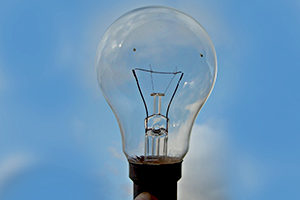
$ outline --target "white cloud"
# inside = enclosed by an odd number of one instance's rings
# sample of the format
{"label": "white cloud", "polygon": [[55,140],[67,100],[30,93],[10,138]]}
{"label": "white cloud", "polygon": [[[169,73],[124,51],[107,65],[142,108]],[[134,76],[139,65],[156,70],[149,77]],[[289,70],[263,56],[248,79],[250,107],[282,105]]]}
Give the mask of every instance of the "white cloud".
{"label": "white cloud", "polygon": [[115,158],[121,159],[124,160],[122,158],[125,156],[120,149],[122,148],[110,147],[108,147],[108,150],[111,156]]}
{"label": "white cloud", "polygon": [[23,153],[15,153],[17,154],[12,154],[4,159],[0,160],[0,193],[6,185],[8,183],[18,176],[20,174],[25,171],[29,168],[34,164],[36,160],[35,159],[32,155]]}
{"label": "white cloud", "polygon": [[254,194],[260,190],[266,182],[268,178],[269,174],[269,169],[264,166],[263,162],[259,162],[259,161],[247,155],[240,155],[239,158],[236,158],[235,166],[236,166],[235,174],[236,174],[238,180],[237,180],[240,184],[242,188],[244,188],[246,192],[250,194]]}
{"label": "white cloud", "polygon": [[223,122],[209,121],[201,125],[195,124],[192,132],[189,152],[183,162],[183,169],[182,178],[179,182],[179,199],[200,200],[222,200],[227,199],[227,189],[224,182],[223,171],[225,171],[224,164],[224,157],[226,154],[226,145],[224,133],[224,126]]}
{"label": "white cloud", "polygon": [[131,197],[133,194],[133,183],[132,183],[130,179],[130,181],[128,180],[129,181],[125,184],[121,185],[121,188],[124,193],[123,192],[123,196],[124,198],[128,197]]}
{"label": "white cloud", "polygon": [[[212,39],[214,44],[222,45],[223,46],[227,46],[233,42],[232,39],[231,34],[232,34],[228,26],[228,24],[225,20],[220,8],[210,4],[209,2],[204,2],[192,0],[188,0],[183,2],[182,1],[178,3],[178,8],[184,12],[185,12],[197,20],[204,28],[208,33]],[[224,2],[219,2],[217,3],[221,4]]]}

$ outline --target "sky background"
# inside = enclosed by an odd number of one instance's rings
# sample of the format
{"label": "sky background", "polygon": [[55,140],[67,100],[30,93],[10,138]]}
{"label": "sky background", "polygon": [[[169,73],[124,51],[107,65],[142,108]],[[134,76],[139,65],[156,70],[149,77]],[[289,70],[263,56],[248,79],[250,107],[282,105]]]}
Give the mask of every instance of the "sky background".
{"label": "sky background", "polygon": [[137,0],[124,1],[116,0],[107,1],[99,0],[72,1],[2,0],[0,4],[0,200],[101,199],[132,199],[132,183],[128,176],[128,164],[121,148],[121,137],[117,123],[97,84],[94,63],[97,47],[106,29],[121,15],[135,8],[150,5],[163,5],[178,9],[192,16],[206,29],[214,44],[218,59],[218,75],[215,87],[209,99],[198,116],[192,133],[189,152],[183,161],[183,176],[179,183],[179,199],[212,200],[235,200],[300,199],[299,187],[300,175],[300,149],[299,145],[300,135],[299,77],[300,27],[300,2],[295,0],[255,0],[251,1],[191,0],[180,1],[162,0],[149,1]]}

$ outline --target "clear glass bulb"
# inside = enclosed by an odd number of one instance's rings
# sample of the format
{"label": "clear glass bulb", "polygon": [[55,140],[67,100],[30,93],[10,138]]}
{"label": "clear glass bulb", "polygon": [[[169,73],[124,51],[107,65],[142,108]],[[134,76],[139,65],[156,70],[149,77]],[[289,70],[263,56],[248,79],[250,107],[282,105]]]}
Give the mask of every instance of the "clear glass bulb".
{"label": "clear glass bulb", "polygon": [[106,31],[99,45],[96,58],[97,75],[100,87],[105,97],[116,116],[122,136],[123,150],[130,163],[154,163],[163,164],[180,162],[188,151],[190,134],[197,115],[210,94],[215,81],[217,68],[216,54],[211,40],[206,32],[198,22],[185,13],[171,8],[158,6],[151,6],[133,10],[120,17]]}

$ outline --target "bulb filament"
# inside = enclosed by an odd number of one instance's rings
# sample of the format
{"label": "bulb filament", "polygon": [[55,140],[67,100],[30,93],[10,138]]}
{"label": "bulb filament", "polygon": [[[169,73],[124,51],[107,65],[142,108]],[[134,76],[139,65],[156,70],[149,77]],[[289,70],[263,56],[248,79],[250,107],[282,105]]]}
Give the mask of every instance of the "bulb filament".
{"label": "bulb filament", "polygon": [[[169,120],[168,115],[170,106],[172,101],[179,86],[179,84],[182,78],[184,73],[180,71],[175,70],[175,72],[165,72],[153,71],[150,64],[150,70],[143,69],[137,68],[133,69],[132,72],[135,78],[140,95],[144,104],[146,113],[145,124],[145,161],[154,161],[159,159],[159,157],[163,157],[167,156],[168,129]],[[153,97],[153,114],[149,116],[148,109],[136,72],[136,71],[149,72],[151,77],[152,93],[149,95]],[[163,93],[159,92],[155,92],[154,85],[153,74],[166,74],[173,75],[171,79]],[[166,115],[162,114],[162,100],[170,86],[174,78],[178,74],[182,74],[179,78],[175,88],[167,105],[168,105],[166,109]]]}

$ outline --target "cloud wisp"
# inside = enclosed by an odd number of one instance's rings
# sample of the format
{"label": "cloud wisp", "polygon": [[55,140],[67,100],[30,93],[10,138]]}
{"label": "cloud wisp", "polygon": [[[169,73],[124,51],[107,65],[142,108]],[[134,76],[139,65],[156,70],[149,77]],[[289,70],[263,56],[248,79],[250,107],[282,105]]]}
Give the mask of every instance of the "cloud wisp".
{"label": "cloud wisp", "polygon": [[224,170],[224,162],[222,159],[225,155],[226,149],[224,139],[224,131],[222,129],[224,125],[220,122],[209,121],[201,125],[195,124],[192,132],[189,152],[183,162],[183,171],[182,178],[179,182],[179,199],[202,200],[222,200],[227,199],[226,189],[222,175]]}
{"label": "cloud wisp", "polygon": [[21,153],[17,153],[9,156],[1,160],[0,161],[0,194],[2,194],[3,190],[4,190],[6,185],[8,184],[12,181],[22,173],[27,170],[35,164],[35,159],[32,155],[28,154]]}

